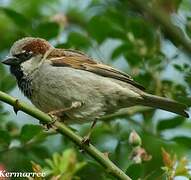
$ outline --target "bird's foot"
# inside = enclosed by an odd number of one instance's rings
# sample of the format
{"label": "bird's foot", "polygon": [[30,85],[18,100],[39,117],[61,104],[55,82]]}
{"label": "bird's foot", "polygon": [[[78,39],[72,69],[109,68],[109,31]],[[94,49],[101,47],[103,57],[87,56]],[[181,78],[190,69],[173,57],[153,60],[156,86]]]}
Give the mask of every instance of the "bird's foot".
{"label": "bird's foot", "polygon": [[54,126],[53,126],[56,121],[59,120],[59,117],[56,116],[51,113],[49,113],[47,114],[51,117],[52,121],[48,123],[41,123],[43,122],[39,123],[42,124],[43,129],[47,131],[52,128],[54,129]]}
{"label": "bird's foot", "polygon": [[85,135],[82,139],[81,143],[82,147],[85,145],[89,145],[90,143],[90,136],[88,134],[86,137]]}
{"label": "bird's foot", "polygon": [[84,136],[81,141],[80,152],[83,153],[85,152],[84,146],[89,146],[90,144],[90,136],[88,135],[86,136]]}

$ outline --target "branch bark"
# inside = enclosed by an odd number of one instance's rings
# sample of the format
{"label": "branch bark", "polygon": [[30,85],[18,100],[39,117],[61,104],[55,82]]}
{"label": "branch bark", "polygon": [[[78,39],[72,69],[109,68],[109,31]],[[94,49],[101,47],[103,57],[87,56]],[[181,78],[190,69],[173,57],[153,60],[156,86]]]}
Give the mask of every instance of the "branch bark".
{"label": "branch bark", "polygon": [[[0,101],[2,101],[12,106],[13,106],[14,110],[19,110],[24,112],[27,114],[32,116],[37,119],[42,123],[46,123],[49,124],[53,121],[51,117],[34,107],[17,99],[1,91],[0,92]],[[108,157],[107,157],[93,146],[93,145],[89,144],[91,145],[83,145],[83,149],[92,157],[97,161],[103,166],[105,167],[107,172],[112,175],[118,179],[125,180],[130,180],[132,179],[128,176],[111,161],[110,161]],[[56,121],[53,125],[59,133],[65,136],[66,136],[76,144],[79,146],[81,146],[82,137],[81,137],[76,134],[69,128],[63,123]]]}

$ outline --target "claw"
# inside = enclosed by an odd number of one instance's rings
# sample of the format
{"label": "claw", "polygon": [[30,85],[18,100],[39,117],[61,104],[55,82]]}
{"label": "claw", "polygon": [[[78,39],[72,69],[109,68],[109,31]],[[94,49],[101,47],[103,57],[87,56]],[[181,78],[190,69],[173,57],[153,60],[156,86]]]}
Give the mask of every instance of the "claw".
{"label": "claw", "polygon": [[13,107],[13,109],[16,115],[17,115],[17,114],[19,110],[19,100],[17,99],[16,98],[15,103]]}
{"label": "claw", "polygon": [[83,147],[87,145],[88,147],[90,144],[90,137],[88,136],[84,136],[82,140],[81,141],[80,152],[82,153],[86,152],[85,151]]}
{"label": "claw", "polygon": [[84,136],[81,142],[82,147],[84,145],[88,145],[89,147],[90,143],[90,137],[88,136]]}
{"label": "claw", "polygon": [[57,117],[53,115],[48,113],[49,116],[51,117],[52,121],[48,123],[41,123],[44,129],[47,131],[51,128],[54,128],[54,126],[53,126],[56,121],[57,121]]}

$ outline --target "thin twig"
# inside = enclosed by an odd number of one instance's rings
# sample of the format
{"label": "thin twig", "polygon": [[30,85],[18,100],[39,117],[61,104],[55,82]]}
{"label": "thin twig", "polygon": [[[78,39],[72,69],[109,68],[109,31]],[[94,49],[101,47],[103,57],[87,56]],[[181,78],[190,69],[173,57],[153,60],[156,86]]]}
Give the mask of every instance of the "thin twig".
{"label": "thin twig", "polygon": [[140,0],[130,0],[132,4],[133,4],[143,12],[147,13],[153,19],[154,19],[155,24],[157,22],[162,28],[164,32],[168,35],[169,39],[176,45],[182,46],[190,55],[191,53],[191,41],[187,39],[181,29],[176,26],[172,23],[170,18],[168,14],[160,7],[155,5],[152,6],[144,1]]}

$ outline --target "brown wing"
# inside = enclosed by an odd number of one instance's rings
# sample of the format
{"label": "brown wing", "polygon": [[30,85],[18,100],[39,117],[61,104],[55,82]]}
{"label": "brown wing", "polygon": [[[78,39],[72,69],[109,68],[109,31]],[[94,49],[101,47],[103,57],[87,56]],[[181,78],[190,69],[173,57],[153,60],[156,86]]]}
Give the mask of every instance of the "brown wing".
{"label": "brown wing", "polygon": [[53,66],[62,67],[66,66],[68,67],[72,67],[72,68],[84,70],[95,73],[102,76],[120,80],[128,83],[133,85],[138,88],[142,90],[146,89],[145,88],[134,81],[133,80],[129,75],[113,68],[110,66],[104,64],[98,63],[89,57],[82,53],[79,53],[76,51],[65,50],[63,54],[62,52],[62,56],[58,57],[49,57],[51,61]]}

